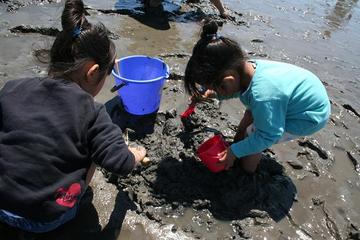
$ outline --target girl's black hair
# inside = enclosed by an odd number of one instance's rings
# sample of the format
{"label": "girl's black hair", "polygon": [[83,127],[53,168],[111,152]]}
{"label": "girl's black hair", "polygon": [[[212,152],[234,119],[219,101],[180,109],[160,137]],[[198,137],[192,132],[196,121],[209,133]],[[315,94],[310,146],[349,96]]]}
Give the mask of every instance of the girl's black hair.
{"label": "girl's black hair", "polygon": [[99,66],[100,71],[104,74],[110,74],[112,68],[115,60],[115,46],[108,36],[109,32],[103,24],[99,23],[94,25],[88,22],[85,16],[87,13],[82,0],[67,0],[61,17],[62,27],[62,31],[59,32],[51,48],[50,53],[49,75],[56,78],[59,77],[64,77],[69,74],[77,71],[82,68],[85,62],[89,60],[95,61]]}
{"label": "girl's black hair", "polygon": [[191,56],[186,66],[184,83],[186,91],[191,95],[199,95],[200,92],[196,85],[198,84],[211,86],[215,87],[219,85],[225,71],[228,70],[233,69],[241,72],[246,58],[239,44],[231,39],[217,35],[218,27],[216,22],[212,20],[205,20],[204,25],[202,29],[201,36],[194,48]]}

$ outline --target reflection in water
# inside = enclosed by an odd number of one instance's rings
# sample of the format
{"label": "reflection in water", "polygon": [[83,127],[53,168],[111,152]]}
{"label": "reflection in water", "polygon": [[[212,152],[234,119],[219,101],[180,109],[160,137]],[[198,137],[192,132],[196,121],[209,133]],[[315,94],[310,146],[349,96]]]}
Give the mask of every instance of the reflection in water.
{"label": "reflection in water", "polygon": [[143,7],[143,5],[142,1],[134,0],[120,0],[115,3],[115,9],[121,9],[132,10],[135,14],[138,10],[139,12],[137,13],[143,13],[143,11],[141,11]]}
{"label": "reflection in water", "polygon": [[335,31],[340,28],[346,22],[350,20],[352,16],[351,12],[352,10],[356,5],[358,1],[359,0],[337,0],[333,10],[326,16],[328,27],[329,25],[329,29],[324,32],[325,36],[329,38],[331,36],[331,32]]}

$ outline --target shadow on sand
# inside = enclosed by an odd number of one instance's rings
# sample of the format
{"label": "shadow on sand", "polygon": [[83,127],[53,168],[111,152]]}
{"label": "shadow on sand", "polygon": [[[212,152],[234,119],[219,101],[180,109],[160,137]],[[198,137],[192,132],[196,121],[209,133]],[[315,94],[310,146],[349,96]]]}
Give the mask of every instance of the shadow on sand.
{"label": "shadow on sand", "polygon": [[264,155],[258,168],[257,172],[253,175],[247,175],[237,163],[231,170],[217,173],[212,173],[198,161],[194,161],[194,158],[184,159],[181,162],[176,159],[170,157],[164,159],[159,163],[156,180],[153,185],[155,193],[159,194],[170,203],[176,201],[183,205],[190,205],[195,209],[207,209],[213,214],[215,218],[222,220],[237,220],[251,216],[253,209],[264,211],[275,221],[279,221],[287,215],[294,201],[297,191],[295,186],[290,178],[284,175],[282,166],[269,156]]}
{"label": "shadow on sand", "polygon": [[21,240],[25,239],[30,240],[77,240],[81,239],[94,240],[117,240],[120,233],[122,224],[125,217],[127,210],[133,210],[137,207],[132,203],[123,191],[119,190],[119,191],[116,197],[115,205],[108,222],[106,226],[102,229],[99,220],[97,211],[91,201],[93,196],[88,196],[85,201],[81,202],[79,210],[76,217],[72,220],[55,230],[47,233],[38,234],[22,232],[17,229],[8,226],[4,224],[0,224],[0,232],[1,240]]}

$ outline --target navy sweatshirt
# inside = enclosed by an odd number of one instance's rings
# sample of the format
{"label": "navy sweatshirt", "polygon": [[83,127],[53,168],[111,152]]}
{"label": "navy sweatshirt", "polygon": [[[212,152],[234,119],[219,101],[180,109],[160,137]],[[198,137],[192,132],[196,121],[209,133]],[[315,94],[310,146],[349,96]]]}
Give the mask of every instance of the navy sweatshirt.
{"label": "navy sweatshirt", "polygon": [[66,211],[75,206],[81,195],[85,190],[85,181],[87,172],[92,162],[116,174],[125,175],[131,171],[135,164],[134,156],[129,150],[123,139],[121,129],[113,124],[103,105],[95,102],[93,97],[80,88],[76,83],[62,79],[40,78],[31,78],[8,81],[0,92],[0,208],[29,219],[40,222],[48,222],[57,218]]}

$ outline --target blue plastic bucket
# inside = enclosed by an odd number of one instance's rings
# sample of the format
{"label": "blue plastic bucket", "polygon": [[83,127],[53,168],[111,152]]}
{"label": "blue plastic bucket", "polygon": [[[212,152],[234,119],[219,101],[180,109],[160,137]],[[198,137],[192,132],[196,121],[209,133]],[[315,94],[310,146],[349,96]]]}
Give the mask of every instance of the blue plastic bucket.
{"label": "blue plastic bucket", "polygon": [[[136,55],[132,56],[128,56],[120,59],[112,71],[115,81],[118,86],[122,86],[118,91],[119,96],[123,104],[125,110],[129,113],[136,115],[143,115],[153,113],[159,109],[162,92],[162,88],[166,78],[169,76],[169,67],[161,60],[157,58],[140,55]],[[119,73],[116,72],[118,68]]]}

